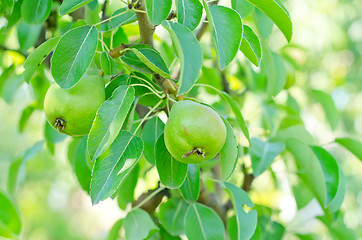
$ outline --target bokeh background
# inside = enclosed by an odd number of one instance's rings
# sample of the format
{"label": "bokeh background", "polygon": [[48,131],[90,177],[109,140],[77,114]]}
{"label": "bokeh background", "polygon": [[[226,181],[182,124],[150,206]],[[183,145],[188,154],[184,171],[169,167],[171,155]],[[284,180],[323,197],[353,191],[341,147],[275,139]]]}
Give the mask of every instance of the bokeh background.
{"label": "bokeh background", "polygon": [[[320,144],[333,154],[344,171],[347,181],[347,191],[342,207],[344,214],[338,224],[345,226],[362,238],[362,163],[355,156],[331,143],[335,137],[351,136],[361,140],[362,130],[362,0],[289,0],[284,3],[290,13],[294,29],[292,47],[284,47],[287,43],[280,32],[274,27],[273,32],[267,41],[272,50],[279,52],[287,52],[293,56],[298,70],[289,71],[288,80],[295,84],[290,90],[301,107],[302,117],[307,129]],[[91,205],[90,198],[80,187],[68,161],[66,147],[70,138],[55,145],[54,154],[45,148],[27,162],[20,186],[15,195],[15,200],[21,216],[23,227],[21,239],[34,240],[45,240],[105,239],[112,225],[126,214],[117,207],[117,202],[109,199],[95,206]],[[16,86],[3,86],[0,101],[0,189],[6,190],[9,167],[12,162],[23,156],[25,150],[43,139],[45,120],[43,112],[36,110],[31,116],[23,131],[19,133],[19,121],[23,110],[33,102],[34,97],[31,87],[17,79],[13,79],[20,83]],[[315,218],[321,213],[316,203],[311,203],[298,212],[288,178],[289,173],[281,159],[276,159],[272,167],[280,183],[279,188],[269,184],[271,176],[268,171],[254,181],[250,195],[254,203],[261,204],[280,210],[274,217],[286,227],[285,239],[298,239],[295,234],[310,234],[311,239],[328,239],[327,228]],[[310,100],[305,92],[309,89],[317,89],[325,91],[331,95],[338,110],[339,119],[335,132],[331,132],[327,118],[323,112],[321,105]],[[250,129],[251,135],[258,135],[262,130],[260,124],[263,110],[260,106],[258,96],[251,93],[247,95],[242,111]],[[157,173],[149,171],[145,179],[140,180],[136,190],[136,196],[140,195],[147,187],[154,187],[157,183]],[[17,62],[21,64],[24,60],[22,56],[13,52],[1,52],[0,56],[5,67]],[[15,49],[19,48],[15,29],[7,37],[7,45]],[[119,1],[112,0],[109,9],[110,13],[120,5]],[[281,102],[285,101],[286,96],[282,92],[275,100]],[[230,81],[232,87],[241,84],[233,77]],[[245,62],[244,58],[240,52],[236,61]],[[348,236],[348,230],[344,230],[339,237]],[[5,19],[0,18],[0,29],[4,24]],[[221,1],[227,5],[229,1]],[[157,32],[162,37],[162,32]]]}

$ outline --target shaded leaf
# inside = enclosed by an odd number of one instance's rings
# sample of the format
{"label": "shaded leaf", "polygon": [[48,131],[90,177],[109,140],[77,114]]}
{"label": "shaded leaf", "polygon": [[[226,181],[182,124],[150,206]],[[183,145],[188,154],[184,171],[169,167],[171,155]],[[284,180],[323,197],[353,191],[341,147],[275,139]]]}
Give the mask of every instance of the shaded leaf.
{"label": "shaded leaf", "polygon": [[146,158],[151,164],[155,165],[155,146],[156,142],[159,137],[164,131],[164,127],[165,125],[159,117],[155,116],[146,122],[145,126],[143,128],[142,134],[142,138],[144,142],[144,154]]}
{"label": "shaded leaf", "polygon": [[34,25],[30,25],[24,22],[20,22],[18,26],[17,33],[19,45],[22,52],[26,52],[27,50],[35,45],[40,35],[43,24]]}
{"label": "shaded leaf", "polygon": [[177,236],[185,233],[184,228],[184,220],[188,206],[188,205],[183,199],[177,198],[171,198],[166,202],[161,204],[159,210],[158,217],[163,227],[171,234]]}
{"label": "shaded leaf", "polygon": [[124,179],[119,186],[117,193],[117,199],[118,205],[121,209],[125,210],[127,206],[127,204],[132,202],[134,199],[134,192],[138,181],[140,168],[138,164],[135,165],[135,166],[130,172]]}
{"label": "shaded leaf", "polygon": [[52,4],[52,0],[23,0],[23,2],[21,8],[22,18],[23,16],[24,21],[30,24],[38,24],[44,21],[49,15],[51,11]]}
{"label": "shaded leaf", "polygon": [[260,216],[257,221],[258,221],[258,224],[255,232],[251,239],[251,240],[272,239],[276,240],[279,239],[283,239],[283,238],[285,231],[285,227],[279,223],[275,221],[273,221],[270,217]]}
{"label": "shaded leaf", "polygon": [[188,168],[186,178],[184,182],[180,187],[180,191],[184,199],[189,202],[194,202],[198,199],[200,191],[200,168],[198,164],[188,164]]}
{"label": "shaded leaf", "polygon": [[108,53],[104,52],[102,52],[101,57],[101,66],[103,70],[106,75],[114,75],[118,72],[116,63],[115,63],[113,59]]}

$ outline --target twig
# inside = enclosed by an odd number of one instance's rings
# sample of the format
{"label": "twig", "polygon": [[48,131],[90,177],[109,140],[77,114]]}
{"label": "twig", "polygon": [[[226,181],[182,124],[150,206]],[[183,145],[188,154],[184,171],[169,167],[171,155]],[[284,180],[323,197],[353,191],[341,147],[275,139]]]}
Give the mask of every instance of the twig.
{"label": "twig", "polygon": [[102,21],[106,19],[107,18],[106,13],[106,11],[108,0],[105,0],[103,6],[102,11],[102,15],[101,19]]}
{"label": "twig", "polygon": [[253,174],[252,173],[248,173],[248,172],[244,164],[242,166],[242,170],[244,175],[244,179],[242,189],[247,192],[249,192],[251,188],[251,185],[253,181],[255,178]]}
{"label": "twig", "polygon": [[[153,34],[155,29],[154,25],[152,25],[147,15],[148,14],[144,12],[136,11],[136,14],[140,31],[140,35],[141,43],[143,43],[149,45],[153,47]],[[143,0],[133,0],[133,3],[137,3],[134,5],[134,9],[139,10],[145,11],[146,10],[145,5],[145,1]]]}

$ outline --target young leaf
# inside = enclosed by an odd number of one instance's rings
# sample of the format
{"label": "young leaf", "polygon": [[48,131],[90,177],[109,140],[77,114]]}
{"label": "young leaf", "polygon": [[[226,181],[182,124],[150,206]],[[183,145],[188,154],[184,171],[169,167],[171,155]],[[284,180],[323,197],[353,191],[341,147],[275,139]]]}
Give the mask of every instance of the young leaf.
{"label": "young leaf", "polygon": [[157,140],[162,133],[163,133],[165,124],[162,121],[159,117],[156,116],[148,120],[143,129],[142,134],[142,138],[144,142],[144,154],[146,158],[151,164],[155,165],[155,145]]}
{"label": "young leaf", "polygon": [[89,193],[90,189],[91,173],[91,168],[89,165],[88,157],[87,152],[87,137],[82,137],[78,138],[73,138],[72,142],[70,142],[68,149],[68,159],[79,182],[83,190]]}
{"label": "young leaf", "polygon": [[292,35],[292,23],[288,12],[284,6],[283,6],[279,0],[248,0],[249,2],[253,4],[258,8],[271,19],[282,32],[286,38],[288,42],[290,42]]}
{"label": "young leaf", "polygon": [[61,5],[59,9],[59,13],[61,16],[72,12],[89,3],[94,0],[64,0]]}
{"label": "young leaf", "polygon": [[322,168],[325,180],[326,188],[326,202],[324,203],[324,207],[327,207],[330,203],[335,197],[337,193],[339,186],[339,167],[336,161],[333,156],[324,149],[318,146],[311,146],[312,149],[314,153],[317,157],[319,161]]}
{"label": "young leaf", "polygon": [[30,24],[38,24],[44,21],[49,15],[51,11],[52,4],[52,0],[23,0],[23,2],[21,8],[22,18],[23,16],[24,21]]}
{"label": "young leaf", "polygon": [[351,138],[337,138],[336,137],[335,142],[343,146],[344,147],[357,157],[361,162],[362,160],[362,143],[358,141]]}
{"label": "young leaf", "polygon": [[215,5],[210,7],[208,7],[207,3],[203,0],[203,4],[206,11],[211,32],[213,37],[217,52],[219,60],[221,70],[225,69],[232,61],[235,57],[239,49],[243,34],[243,26],[241,18],[239,14],[235,10],[222,6]]}
{"label": "young leaf", "polygon": [[339,113],[337,108],[330,94],[328,94],[322,91],[316,90],[312,90],[312,95],[315,99],[317,101],[320,103],[325,113],[325,117],[329,124],[332,130],[335,130],[337,126],[339,118]]}
{"label": "young leaf", "polygon": [[101,66],[103,70],[106,75],[111,75],[111,76],[116,74],[118,70],[117,71],[117,66],[113,59],[108,53],[104,52],[102,52],[101,57]]}
{"label": "young leaf", "polygon": [[321,206],[324,206],[326,199],[326,188],[324,176],[323,171],[319,162],[317,158],[312,151],[307,145],[300,141],[292,138],[291,138],[286,141],[286,146],[288,150],[292,153],[296,160],[296,162],[301,172],[298,176],[304,181],[305,181],[309,188],[310,188],[317,199]]}
{"label": "young leaf", "polygon": [[118,134],[125,120],[135,98],[135,92],[134,88],[126,85],[121,85],[113,92],[112,96],[103,103],[98,110],[88,137],[88,150],[92,161],[99,157],[112,143]]}
{"label": "young leaf", "polygon": [[[123,7],[125,8],[121,8],[115,11],[112,15],[113,18],[109,21],[102,24],[101,23],[100,30],[101,31],[109,31],[115,29],[119,27],[137,20],[137,17],[134,11],[129,10],[128,7]],[[114,16],[119,15],[116,17]]]}
{"label": "young leaf", "polygon": [[199,203],[194,203],[189,206],[185,216],[184,223],[186,235],[189,240],[224,240],[224,225],[222,221],[218,215],[210,208],[206,206]]}
{"label": "young leaf", "polygon": [[11,200],[10,199],[7,195],[1,191],[0,192],[0,224],[1,222],[0,229],[0,237],[11,238],[15,237],[12,235],[19,235],[21,230],[21,222],[18,211]]}
{"label": "young leaf", "polygon": [[184,181],[187,174],[187,164],[179,162],[174,158],[171,155],[168,151],[165,145],[163,132],[158,138],[155,147],[155,157],[157,170],[162,184],[169,188],[179,188]]}
{"label": "young leaf", "polygon": [[159,231],[159,229],[155,224],[152,219],[148,214],[147,212],[139,208],[135,209],[128,213],[124,220],[124,223],[123,223],[125,231],[125,236],[127,240],[136,240],[145,239],[149,236],[153,235],[155,232]]}
{"label": "young leaf", "polygon": [[192,87],[197,80],[199,76],[202,65],[202,50],[194,34],[187,28],[179,23],[167,21],[163,21],[161,25],[167,29],[170,35],[177,52],[180,61],[181,69],[180,67],[179,89],[177,94],[178,96],[187,93]]}
{"label": "young leaf", "polygon": [[180,191],[184,199],[189,202],[196,202],[199,196],[200,190],[200,168],[198,164],[188,164],[188,168],[186,178],[184,182],[180,187]]}
{"label": "young leaf", "polygon": [[112,195],[115,192],[119,185],[132,169],[138,161],[142,154],[143,148],[143,144],[142,139],[126,131],[120,131],[117,137],[106,151],[98,157],[93,168],[90,193],[93,204],[96,204]]}
{"label": "young leaf", "polygon": [[192,31],[199,25],[202,15],[203,8],[202,5],[199,0],[176,0],[177,16],[177,22],[185,26],[190,30]]}
{"label": "young leaf", "polygon": [[51,72],[54,79],[60,87],[65,88],[70,88],[76,84],[84,74],[89,66],[92,60],[95,53],[98,41],[98,33],[95,27],[86,26],[82,26],[69,31],[64,35],[63,35],[55,49],[53,56],[51,60]]}
{"label": "young leaf", "polygon": [[240,14],[241,18],[245,18],[246,17],[251,13],[254,8],[255,7],[246,0],[231,0],[231,4],[232,8],[238,12]]}
{"label": "young leaf", "polygon": [[244,30],[243,37],[240,47],[240,49],[243,53],[255,66],[259,66],[261,60],[262,54],[261,45],[260,41],[258,37],[250,27],[246,25],[242,25],[244,26]]}
{"label": "young leaf", "polygon": [[166,202],[161,204],[159,210],[158,217],[163,227],[171,234],[175,236],[177,236],[185,233],[184,226],[184,220],[188,206],[188,205],[183,199],[179,198],[171,198]]}
{"label": "young leaf", "polygon": [[257,224],[257,213],[255,209],[247,211],[245,210],[245,206],[249,208],[253,208],[254,206],[253,202],[250,199],[246,192],[240,188],[230,183],[226,182],[222,186],[228,193],[232,202],[236,213],[237,227],[237,231],[236,238],[231,238],[232,240],[236,239],[237,240],[244,240],[250,239],[254,232],[256,228]]}
{"label": "young leaf", "polygon": [[254,177],[256,177],[263,173],[271,164],[276,157],[284,150],[285,146],[283,143],[279,142],[275,142],[263,141],[259,139],[255,138],[252,138],[251,141],[250,155],[251,157],[253,172]]}
{"label": "young leaf", "polygon": [[238,143],[232,128],[228,122],[224,119],[222,118],[225,124],[227,132],[227,136],[226,141],[222,149],[221,149],[219,153],[220,155],[222,176],[222,180],[225,181],[230,177],[234,170],[238,159],[239,153],[239,148]]}
{"label": "young leaf", "polygon": [[127,204],[133,201],[134,199],[134,192],[138,181],[139,175],[139,168],[140,170],[139,164],[136,164],[135,166],[125,178],[121,183],[118,189],[117,194],[117,199],[118,205],[121,209],[126,210]]}
{"label": "young leaf", "polygon": [[172,4],[172,0],[146,0],[146,8],[148,16],[150,20],[153,25],[158,25],[164,20],[167,18],[171,9]]}

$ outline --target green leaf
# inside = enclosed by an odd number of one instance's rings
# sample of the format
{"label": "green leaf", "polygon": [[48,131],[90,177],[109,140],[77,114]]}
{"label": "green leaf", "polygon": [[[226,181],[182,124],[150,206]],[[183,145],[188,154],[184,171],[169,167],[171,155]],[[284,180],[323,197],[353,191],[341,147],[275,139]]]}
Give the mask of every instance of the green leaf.
{"label": "green leaf", "polygon": [[210,29],[213,37],[219,60],[221,70],[225,69],[232,61],[235,57],[239,49],[241,43],[243,32],[243,26],[240,15],[234,10],[223,6],[216,5],[208,7],[207,3],[203,0],[203,4],[206,11]]}
{"label": "green leaf", "polygon": [[202,5],[199,0],[176,0],[177,15],[177,19],[178,23],[182,24],[190,30],[192,31],[199,25],[202,15],[203,9]]}
{"label": "green leaf", "polygon": [[2,87],[0,82],[1,92],[1,97],[8,103],[10,103],[11,102],[16,91],[21,85],[23,83],[23,79],[21,75],[13,75],[6,79],[5,80],[2,85]]}
{"label": "green leaf", "polygon": [[64,0],[61,5],[59,9],[59,13],[61,16],[72,12],[91,2],[92,0]]}
{"label": "green leaf", "polygon": [[89,166],[89,157],[87,153],[87,137],[83,136],[85,137],[72,138],[74,139],[70,142],[68,149],[68,159],[79,182],[83,190],[89,193],[90,189],[91,173],[91,166]]}
{"label": "green leaf", "polygon": [[143,210],[138,208],[139,209],[135,209],[128,213],[124,220],[124,223],[123,223],[125,231],[125,236],[127,240],[137,240],[144,239],[158,231],[159,231],[159,229],[155,224],[147,212]]}
{"label": "green leaf", "polygon": [[259,139],[255,138],[252,138],[251,141],[250,155],[252,163],[253,173],[254,177],[256,177],[263,173],[271,164],[276,157],[284,150],[285,146],[283,143],[279,142],[275,142],[263,141]]}
{"label": "green leaf", "polygon": [[164,131],[164,127],[165,125],[159,117],[155,116],[146,122],[142,132],[142,138],[144,142],[144,154],[146,158],[152,165],[156,165],[155,158],[155,146],[156,142],[159,137]]}
{"label": "green leaf", "polygon": [[292,35],[293,30],[292,27],[292,23],[288,12],[284,6],[283,6],[279,0],[248,0],[249,2],[253,4],[258,8],[274,22],[276,26],[280,29],[286,38],[288,42],[290,42]]}
{"label": "green leaf", "polygon": [[20,47],[20,48],[22,52],[26,52],[27,50],[35,45],[40,35],[43,24],[34,25],[30,25],[24,22],[22,22],[18,25],[17,34]]}
{"label": "green leaf", "polygon": [[143,44],[138,44],[133,46],[127,51],[125,53],[121,58],[122,60],[133,68],[141,72],[147,73],[151,73],[155,72],[166,78],[171,78],[169,71],[166,65],[159,52],[147,45]]}
{"label": "green leaf", "polygon": [[221,183],[222,187],[226,190],[229,195],[234,207],[236,214],[237,225],[236,232],[236,238],[231,238],[232,240],[237,239],[237,240],[250,239],[254,232],[256,228],[257,224],[257,213],[255,209],[251,210],[247,210],[247,208],[253,208],[254,206],[253,202],[250,199],[246,192],[240,188],[230,183],[226,182],[223,184]]}
{"label": "green leaf", "polygon": [[244,26],[244,30],[243,37],[240,47],[240,49],[243,53],[255,66],[259,66],[261,60],[262,54],[261,44],[259,39],[257,35],[255,33],[249,26],[245,25],[242,26]]}
{"label": "green leaf", "polygon": [[299,125],[294,125],[283,129],[279,129],[277,133],[271,139],[271,141],[276,142],[285,142],[289,139],[296,139],[304,143],[305,144],[313,144],[314,140],[310,133],[307,131],[303,125],[297,124]]}
{"label": "green leaf", "polygon": [[[108,31],[113,30],[119,27],[135,21],[137,20],[137,17],[134,11],[131,11],[128,7],[124,7],[117,10],[113,13],[111,17],[113,17],[111,20],[101,24],[100,29],[100,31]],[[114,16],[119,15],[116,17]]]}
{"label": "green leaf", "polygon": [[188,164],[188,168],[186,178],[184,182],[180,187],[180,191],[184,199],[189,202],[196,202],[199,196],[200,190],[200,168],[198,164]]}
{"label": "green leaf", "polygon": [[0,1],[0,12],[1,16],[3,14],[6,16],[8,16],[12,14],[14,6],[14,0],[4,0]]}
{"label": "green leaf", "polygon": [[187,164],[180,162],[173,158],[166,148],[164,138],[163,132],[158,138],[155,147],[155,153],[156,167],[162,184],[171,189],[175,188],[179,188],[184,181],[187,174]]}
{"label": "green leaf", "polygon": [[328,214],[329,213],[333,213],[338,211],[341,207],[343,203],[346,192],[346,180],[341,167],[339,167],[339,171],[338,175],[339,177],[337,193],[336,194],[332,201],[331,201],[327,207]]}
{"label": "green leaf", "polygon": [[10,198],[1,191],[0,192],[0,237],[11,238],[15,237],[12,235],[19,235],[21,230],[21,219],[20,219],[18,211],[13,203]]}
{"label": "green leaf", "polygon": [[167,18],[171,9],[172,4],[172,0],[146,0],[146,7],[147,13],[151,23],[154,25],[158,25],[164,20]]}
{"label": "green leaf", "polygon": [[173,43],[175,47],[179,58],[181,67],[180,68],[179,89],[177,95],[182,95],[188,92],[193,86],[199,77],[203,59],[202,54],[202,50],[199,43],[196,38],[194,34],[187,28],[179,23],[167,21],[163,21],[161,25],[167,29],[171,37]]}
{"label": "green leaf", "polygon": [[[7,19],[8,23],[7,24],[7,29],[9,29],[17,23],[21,18],[21,7],[23,0],[19,0],[14,3],[14,1],[12,0],[7,0],[0,2],[0,13],[1,11],[1,3],[4,2],[10,4],[8,7],[9,7],[9,10],[13,10],[11,14],[5,14],[9,16]],[[5,5],[5,9],[7,8]],[[14,5],[11,4],[15,3],[14,4]],[[14,7],[13,8],[13,9],[10,8]]]}
{"label": "green leaf", "polygon": [[106,75],[115,75],[118,71],[117,66],[113,59],[108,53],[104,52],[102,52],[101,57],[101,66],[103,70]]}
{"label": "green leaf", "polygon": [[115,192],[119,185],[132,169],[138,161],[142,154],[143,148],[143,144],[142,139],[126,131],[120,131],[117,137],[106,151],[98,157],[93,168],[90,193],[93,204],[96,204],[112,195]]}
{"label": "green leaf", "polygon": [[270,239],[275,239],[275,240],[279,239],[283,239],[283,238],[285,231],[285,227],[279,223],[274,221],[272,221],[270,217],[260,216],[257,221],[258,221],[258,224],[255,232],[251,239],[251,240]]}
{"label": "green leaf", "polygon": [[329,124],[332,130],[335,130],[337,126],[339,119],[339,113],[337,108],[330,94],[328,94],[322,91],[316,90],[312,90],[312,95],[315,99],[317,101],[320,103],[325,113],[325,117]]}
{"label": "green leaf", "polygon": [[55,143],[63,141],[63,140],[68,136],[57,131],[50,125],[48,121],[45,122],[44,135],[46,140],[51,143],[55,144]]}
{"label": "green leaf", "polygon": [[210,208],[199,203],[194,203],[188,207],[185,218],[184,223],[186,235],[189,240],[224,240],[224,225],[222,221],[218,215]]}
{"label": "green leaf", "polygon": [[326,201],[326,188],[324,176],[323,171],[319,162],[317,158],[312,151],[307,145],[300,141],[292,138],[291,138],[286,141],[286,146],[288,150],[292,153],[296,160],[297,165],[300,170],[299,176],[307,185],[310,188],[320,204],[323,207]]}
{"label": "green leaf", "polygon": [[230,177],[234,170],[236,166],[239,154],[239,148],[238,143],[233,130],[229,123],[224,119],[222,118],[226,127],[227,132],[227,136],[226,141],[223,147],[220,151],[221,168],[222,180],[225,181]]}
{"label": "green leaf", "polygon": [[231,4],[232,8],[238,12],[242,19],[246,17],[251,13],[254,8],[255,7],[246,0],[231,0]]}
{"label": "green leaf", "polygon": [[362,161],[362,144],[361,142],[351,138],[337,138],[336,137],[335,142],[343,146],[344,147]]}
{"label": "green leaf", "polygon": [[317,157],[320,163],[324,176],[326,188],[326,197],[324,205],[324,207],[327,207],[335,197],[336,197],[339,186],[339,173],[340,173],[338,164],[334,158],[331,154],[321,147],[317,146],[311,146],[312,149],[314,153]]}
{"label": "green leaf", "polygon": [[92,161],[99,157],[112,143],[118,134],[122,127],[129,111],[135,98],[135,91],[133,87],[123,85],[115,89],[111,97],[102,104],[98,110],[88,137],[88,150]]}
{"label": "green leaf", "polygon": [[137,163],[135,166],[130,172],[124,179],[121,183],[118,189],[117,194],[117,198],[118,204],[121,209],[126,210],[127,204],[132,202],[134,199],[134,192],[138,181],[139,175],[139,171],[140,167]]}
{"label": "green leaf", "polygon": [[171,234],[175,236],[177,236],[185,233],[184,228],[184,220],[188,206],[188,204],[180,198],[169,198],[167,202],[161,204],[159,209],[158,218],[160,221],[163,227]]}
{"label": "green leaf", "polygon": [[23,153],[21,157],[17,158],[14,162],[12,162],[9,168],[8,183],[8,190],[10,194],[14,194],[16,189],[19,184],[21,178],[24,178],[19,175],[24,174],[25,170],[25,165],[29,160],[33,159],[36,155],[42,151],[44,143],[44,141],[39,141],[29,148]]}
{"label": "green leaf", "polygon": [[51,11],[52,4],[52,0],[23,0],[23,2],[21,8],[22,18],[23,16],[24,21],[30,24],[38,24],[44,21],[49,15]]}
{"label": "green leaf", "polygon": [[86,26],[82,26],[69,31],[64,35],[63,35],[55,49],[53,56],[51,60],[51,72],[56,82],[60,87],[65,88],[70,88],[76,84],[84,74],[89,66],[92,60],[95,53],[98,41],[97,37],[98,37],[97,29],[94,27]]}
{"label": "green leaf", "polygon": [[25,127],[28,120],[32,114],[34,112],[35,108],[34,104],[30,104],[30,105],[26,107],[23,111],[19,121],[19,132],[21,133],[23,132]]}
{"label": "green leaf", "polygon": [[120,219],[116,222],[115,222],[108,234],[108,236],[107,240],[118,240],[120,236],[120,231],[123,225],[123,219]]}
{"label": "green leaf", "polygon": [[267,93],[269,98],[274,97],[284,88],[286,81],[286,69],[283,60],[279,55],[264,48],[263,57],[263,61],[262,59],[261,66],[262,70],[266,73],[267,77]]}

